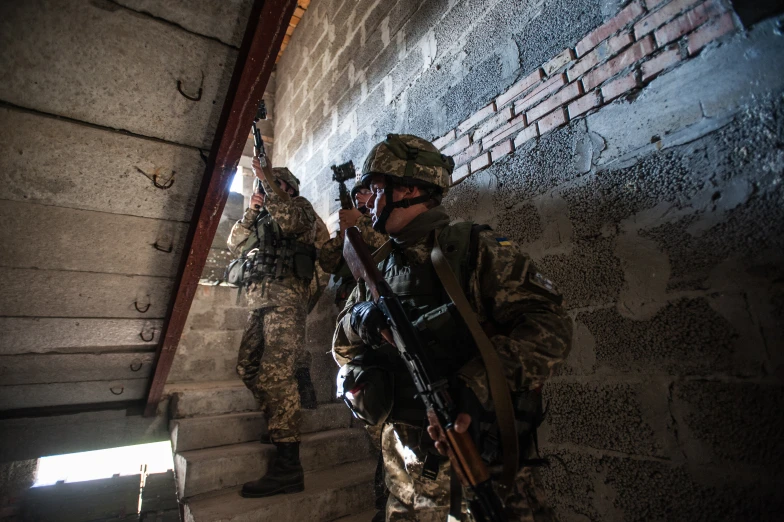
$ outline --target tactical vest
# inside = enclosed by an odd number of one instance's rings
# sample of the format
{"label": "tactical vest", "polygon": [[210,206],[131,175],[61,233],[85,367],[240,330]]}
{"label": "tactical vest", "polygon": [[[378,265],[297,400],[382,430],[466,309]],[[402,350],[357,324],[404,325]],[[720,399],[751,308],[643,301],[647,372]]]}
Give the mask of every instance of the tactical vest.
{"label": "tactical vest", "polygon": [[[442,378],[452,376],[466,363],[477,354],[471,335],[442,286],[429,258],[425,263],[414,265],[408,263],[402,250],[395,248],[387,258],[380,264],[380,268],[394,293],[400,298],[410,319],[418,330],[430,358],[431,367],[439,369]],[[475,268],[479,232],[489,227],[474,226],[472,222],[461,222],[446,227],[440,232],[439,243],[453,271],[465,290],[471,274]],[[395,358],[396,353],[389,353],[393,361],[395,378],[394,406],[389,421],[420,425],[426,414],[421,400],[415,397],[416,391],[410,375],[400,360]]]}
{"label": "tactical vest", "polygon": [[316,249],[315,245],[303,243],[292,236],[285,235],[278,224],[274,221],[268,212],[263,211],[254,224],[254,232],[248,239],[243,249],[243,256],[247,257],[250,266],[248,282],[255,282],[265,278],[282,279],[292,274],[298,278],[305,280],[311,280],[314,274],[316,254]]}

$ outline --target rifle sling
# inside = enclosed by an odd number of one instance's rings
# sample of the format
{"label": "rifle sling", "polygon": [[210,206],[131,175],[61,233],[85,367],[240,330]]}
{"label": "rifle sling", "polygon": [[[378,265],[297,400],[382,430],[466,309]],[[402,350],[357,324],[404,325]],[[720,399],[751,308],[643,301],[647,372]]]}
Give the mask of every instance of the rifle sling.
{"label": "rifle sling", "polygon": [[501,484],[505,486],[506,495],[512,490],[518,463],[518,442],[511,396],[504,371],[497,353],[489,338],[482,328],[462,288],[450,266],[438,242],[439,231],[434,231],[434,246],[431,252],[431,259],[438,278],[470,331],[485,365],[490,392],[495,407],[504,457]]}

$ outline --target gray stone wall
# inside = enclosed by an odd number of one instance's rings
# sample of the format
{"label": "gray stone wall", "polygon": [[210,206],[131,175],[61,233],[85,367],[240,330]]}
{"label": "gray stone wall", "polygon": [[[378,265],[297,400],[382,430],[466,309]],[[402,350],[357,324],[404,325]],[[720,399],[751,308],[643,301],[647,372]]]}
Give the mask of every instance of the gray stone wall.
{"label": "gray stone wall", "polygon": [[[553,461],[544,474],[551,500],[563,520],[770,520],[784,508],[774,492],[781,489],[784,459],[782,408],[784,238],[784,76],[779,65],[784,46],[781,19],[770,19],[721,40],[631,94],[524,145],[453,187],[444,203],[454,217],[486,223],[520,243],[561,288],[575,322],[575,344],[567,365],[546,389],[550,412],[541,434],[542,449]],[[389,1],[313,0],[277,69],[276,164],[287,164],[304,182],[304,192],[324,218],[338,210],[328,165],[350,160],[360,165],[371,146],[390,132],[406,132],[434,138],[444,135],[531,72],[577,42],[630,3],[612,0],[519,2],[498,0]],[[324,298],[310,320],[309,341],[328,350],[335,310]],[[646,10],[662,3],[655,0],[638,3]]]}

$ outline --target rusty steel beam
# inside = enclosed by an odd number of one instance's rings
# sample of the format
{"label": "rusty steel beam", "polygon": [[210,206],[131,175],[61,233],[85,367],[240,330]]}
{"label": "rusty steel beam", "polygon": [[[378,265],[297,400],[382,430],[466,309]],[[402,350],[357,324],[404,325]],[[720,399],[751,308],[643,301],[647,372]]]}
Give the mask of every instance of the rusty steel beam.
{"label": "rusty steel beam", "polygon": [[145,415],[155,416],[176,351],[207,256],[228,196],[230,184],[246,142],[256,110],[270,77],[290,19],[297,4],[297,0],[256,0],[253,7],[214,139],[186,242],[185,256],[181,265],[178,287],[170,305],[162,342],[157,351],[155,370],[148,394]]}

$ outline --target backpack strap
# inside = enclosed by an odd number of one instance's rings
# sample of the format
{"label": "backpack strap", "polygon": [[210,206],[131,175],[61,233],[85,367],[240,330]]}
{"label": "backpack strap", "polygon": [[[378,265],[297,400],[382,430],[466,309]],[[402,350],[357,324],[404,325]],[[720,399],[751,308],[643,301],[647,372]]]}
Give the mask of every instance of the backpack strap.
{"label": "backpack strap", "polygon": [[[460,284],[450,266],[439,244],[437,231],[434,235],[434,244],[431,254],[431,259],[437,275],[449,297],[452,301],[463,320],[468,327],[479,351],[485,367],[492,400],[494,404],[504,456],[501,481],[507,495],[511,492],[518,466],[519,457],[518,440],[510,391],[500,359],[489,338],[482,328]],[[479,231],[477,234],[477,249]]]}

